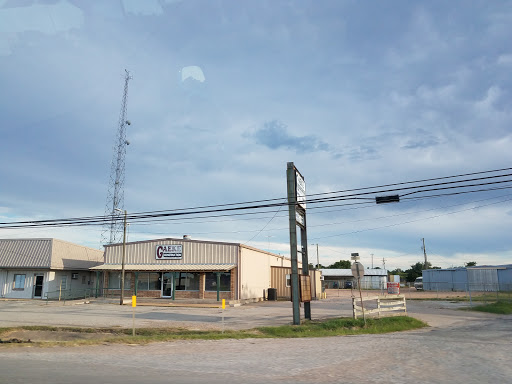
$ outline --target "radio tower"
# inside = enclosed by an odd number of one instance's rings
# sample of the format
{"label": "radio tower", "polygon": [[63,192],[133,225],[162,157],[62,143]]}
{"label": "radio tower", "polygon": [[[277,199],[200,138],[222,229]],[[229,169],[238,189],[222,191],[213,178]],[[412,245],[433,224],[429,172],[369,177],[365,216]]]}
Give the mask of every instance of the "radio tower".
{"label": "radio tower", "polygon": [[109,186],[105,209],[105,223],[101,238],[102,245],[117,243],[121,242],[124,221],[123,220],[124,199],[125,162],[126,148],[129,143],[126,138],[126,125],[130,125],[130,122],[126,119],[127,105],[128,83],[131,78],[129,71],[125,69],[125,82],[121,110],[119,118],[117,134],[114,145],[114,152],[111,167]]}

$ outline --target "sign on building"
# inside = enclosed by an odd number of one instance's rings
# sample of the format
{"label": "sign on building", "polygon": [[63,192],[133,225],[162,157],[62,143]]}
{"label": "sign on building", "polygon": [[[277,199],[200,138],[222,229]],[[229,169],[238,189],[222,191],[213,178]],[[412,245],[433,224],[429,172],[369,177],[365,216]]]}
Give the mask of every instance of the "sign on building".
{"label": "sign on building", "polygon": [[176,260],[177,259],[182,259],[183,253],[182,249],[183,245],[179,244],[180,245],[157,245],[156,248],[156,258],[157,260],[168,259]]}

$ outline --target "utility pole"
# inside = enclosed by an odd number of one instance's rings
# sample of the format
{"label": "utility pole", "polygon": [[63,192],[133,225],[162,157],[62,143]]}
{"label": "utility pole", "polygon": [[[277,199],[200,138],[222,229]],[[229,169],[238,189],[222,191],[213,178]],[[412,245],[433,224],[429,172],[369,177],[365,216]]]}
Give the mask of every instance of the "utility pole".
{"label": "utility pole", "polygon": [[[121,268],[121,283],[120,292],[121,290],[120,297],[120,305],[124,305],[124,292],[125,270],[125,266],[126,244],[126,239],[127,217],[127,212],[128,211],[124,210],[124,220],[123,241],[122,257]],[[115,210],[119,211],[121,210],[117,209]]]}
{"label": "utility pole", "polygon": [[372,268],[371,266],[372,270],[374,267],[373,258],[374,254],[372,253],[371,255],[372,259],[371,257],[371,262]]}
{"label": "utility pole", "polygon": [[316,246],[317,262],[317,268],[318,270],[320,266],[319,259],[319,251],[318,249],[319,245],[317,242]]}
{"label": "utility pole", "polygon": [[422,246],[424,254],[424,269],[427,269],[427,257],[425,244],[425,240],[423,237],[422,240],[423,246]]}
{"label": "utility pole", "polygon": [[132,124],[126,118],[127,106],[128,84],[132,78],[128,70],[125,69],[125,81],[121,109],[119,117],[118,128],[114,146],[114,152],[111,167],[109,185],[105,210],[105,222],[103,231],[101,235],[101,242],[103,245],[117,243],[120,241],[120,234],[122,226],[121,213],[124,207],[124,192],[125,166],[126,146],[130,144],[126,137],[126,125]]}
{"label": "utility pole", "polygon": [[383,264],[383,269],[385,270],[386,269],[385,262],[386,261],[384,257],[382,260]]}

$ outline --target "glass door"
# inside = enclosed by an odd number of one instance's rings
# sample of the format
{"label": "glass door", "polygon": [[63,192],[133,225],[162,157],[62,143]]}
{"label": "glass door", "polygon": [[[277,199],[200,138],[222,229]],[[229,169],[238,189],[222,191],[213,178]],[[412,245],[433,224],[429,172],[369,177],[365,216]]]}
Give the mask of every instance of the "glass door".
{"label": "glass door", "polygon": [[42,296],[43,284],[44,280],[44,276],[38,275],[37,275],[35,279],[34,290],[34,297],[40,298]]}
{"label": "glass door", "polygon": [[162,273],[162,297],[172,297],[173,277],[173,272],[166,272]]}

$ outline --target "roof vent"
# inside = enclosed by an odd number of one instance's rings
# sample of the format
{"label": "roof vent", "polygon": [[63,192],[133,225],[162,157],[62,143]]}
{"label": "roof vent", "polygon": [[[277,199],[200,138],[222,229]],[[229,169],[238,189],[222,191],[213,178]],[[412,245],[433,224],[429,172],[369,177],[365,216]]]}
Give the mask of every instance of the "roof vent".
{"label": "roof vent", "polygon": [[183,235],[183,239],[186,240],[191,240],[191,239],[190,235]]}

